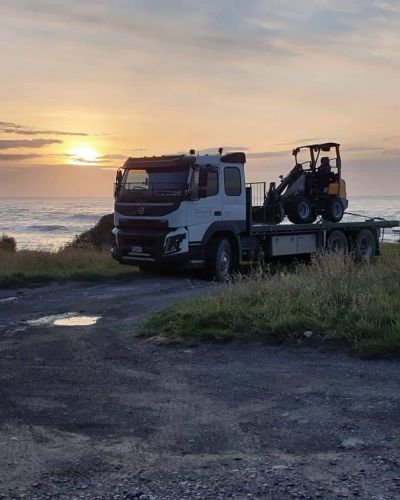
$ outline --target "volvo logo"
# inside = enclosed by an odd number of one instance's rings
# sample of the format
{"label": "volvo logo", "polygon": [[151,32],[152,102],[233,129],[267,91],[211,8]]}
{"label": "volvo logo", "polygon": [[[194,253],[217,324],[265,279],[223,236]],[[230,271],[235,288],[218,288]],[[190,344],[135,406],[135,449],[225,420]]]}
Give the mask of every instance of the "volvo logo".
{"label": "volvo logo", "polygon": [[139,215],[143,215],[145,211],[145,208],[144,207],[140,207],[138,210]]}

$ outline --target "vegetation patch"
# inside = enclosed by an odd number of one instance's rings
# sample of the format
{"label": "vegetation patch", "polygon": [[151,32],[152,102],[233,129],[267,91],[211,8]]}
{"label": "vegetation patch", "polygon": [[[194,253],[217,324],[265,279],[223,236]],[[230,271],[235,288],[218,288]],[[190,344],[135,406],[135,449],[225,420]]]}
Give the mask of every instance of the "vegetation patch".
{"label": "vegetation patch", "polygon": [[358,354],[371,355],[400,353],[400,245],[389,244],[382,247],[382,256],[372,263],[357,263],[347,256],[321,254],[315,256],[310,264],[299,264],[292,271],[282,268],[272,271],[261,269],[249,276],[240,276],[232,282],[222,287],[215,293],[171,307],[151,317],[144,326],[148,335],[161,335],[182,339],[217,339],[257,337],[280,341],[312,338],[345,340]]}
{"label": "vegetation patch", "polygon": [[0,249],[0,287],[20,286],[32,283],[59,280],[88,280],[123,276],[137,272],[137,268],[133,266],[122,266],[112,259],[109,250],[81,249],[68,248],[57,252],[35,251],[20,251],[12,253]]}
{"label": "vegetation patch", "polygon": [[20,286],[32,283],[60,280],[87,280],[123,276],[137,272],[137,268],[133,266],[122,266],[112,259],[110,252],[110,236],[113,225],[113,214],[102,217],[93,228],[75,237],[73,241],[57,252],[22,250],[17,252],[17,246],[14,238],[4,236],[0,238],[0,287]]}
{"label": "vegetation patch", "polygon": [[111,232],[114,227],[114,214],[108,214],[101,217],[94,227],[76,236],[70,243],[66,245],[66,248],[72,248],[105,249],[110,247],[110,242]]}
{"label": "vegetation patch", "polygon": [[5,252],[10,252],[12,253],[16,252],[17,247],[16,242],[16,240],[12,237],[3,234],[0,238],[0,251]]}

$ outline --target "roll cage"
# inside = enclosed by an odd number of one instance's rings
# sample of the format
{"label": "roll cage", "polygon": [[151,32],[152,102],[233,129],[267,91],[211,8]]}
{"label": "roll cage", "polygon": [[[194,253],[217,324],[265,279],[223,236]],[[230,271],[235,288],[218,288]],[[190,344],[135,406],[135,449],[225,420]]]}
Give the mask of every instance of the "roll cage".
{"label": "roll cage", "polygon": [[[340,151],[340,144],[332,142],[328,142],[330,143],[315,144],[300,146],[294,149],[292,153],[295,159],[296,164],[301,164],[304,169],[304,165],[309,164],[309,170],[314,173],[319,169],[318,162],[321,156],[322,157],[321,153],[329,153],[333,148],[335,155],[334,157],[329,157],[329,159],[335,161],[335,165],[330,165],[331,167],[337,169],[338,180],[342,179],[341,178],[341,167],[342,167]],[[303,150],[308,150],[310,155],[310,160],[300,163],[298,157],[299,153]]]}

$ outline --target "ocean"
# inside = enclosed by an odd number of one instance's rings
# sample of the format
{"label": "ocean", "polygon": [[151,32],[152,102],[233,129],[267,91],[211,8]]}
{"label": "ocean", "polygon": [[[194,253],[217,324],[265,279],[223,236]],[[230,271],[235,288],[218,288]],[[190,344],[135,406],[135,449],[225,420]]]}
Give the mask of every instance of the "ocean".
{"label": "ocean", "polygon": [[[113,198],[68,198],[64,199],[46,198],[2,198],[0,202],[0,235],[5,234],[15,237],[19,249],[38,249],[55,251],[73,239],[74,236],[90,228],[98,221],[100,217],[113,211]],[[347,211],[367,217],[372,216],[400,220],[400,196],[382,197],[371,197],[352,197]],[[386,241],[397,241],[400,236],[387,229],[384,236]],[[345,215],[345,221],[361,220],[353,215]]]}

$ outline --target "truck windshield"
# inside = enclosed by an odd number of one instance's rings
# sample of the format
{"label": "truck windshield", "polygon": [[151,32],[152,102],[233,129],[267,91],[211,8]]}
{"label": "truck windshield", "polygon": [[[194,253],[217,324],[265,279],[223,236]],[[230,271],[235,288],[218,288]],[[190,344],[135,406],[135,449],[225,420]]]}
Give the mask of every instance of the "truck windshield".
{"label": "truck windshield", "polygon": [[179,199],[183,199],[187,193],[187,182],[189,169],[178,168],[175,170],[162,168],[149,168],[145,169],[125,169],[120,186],[117,186],[116,195],[118,201],[152,200]]}

